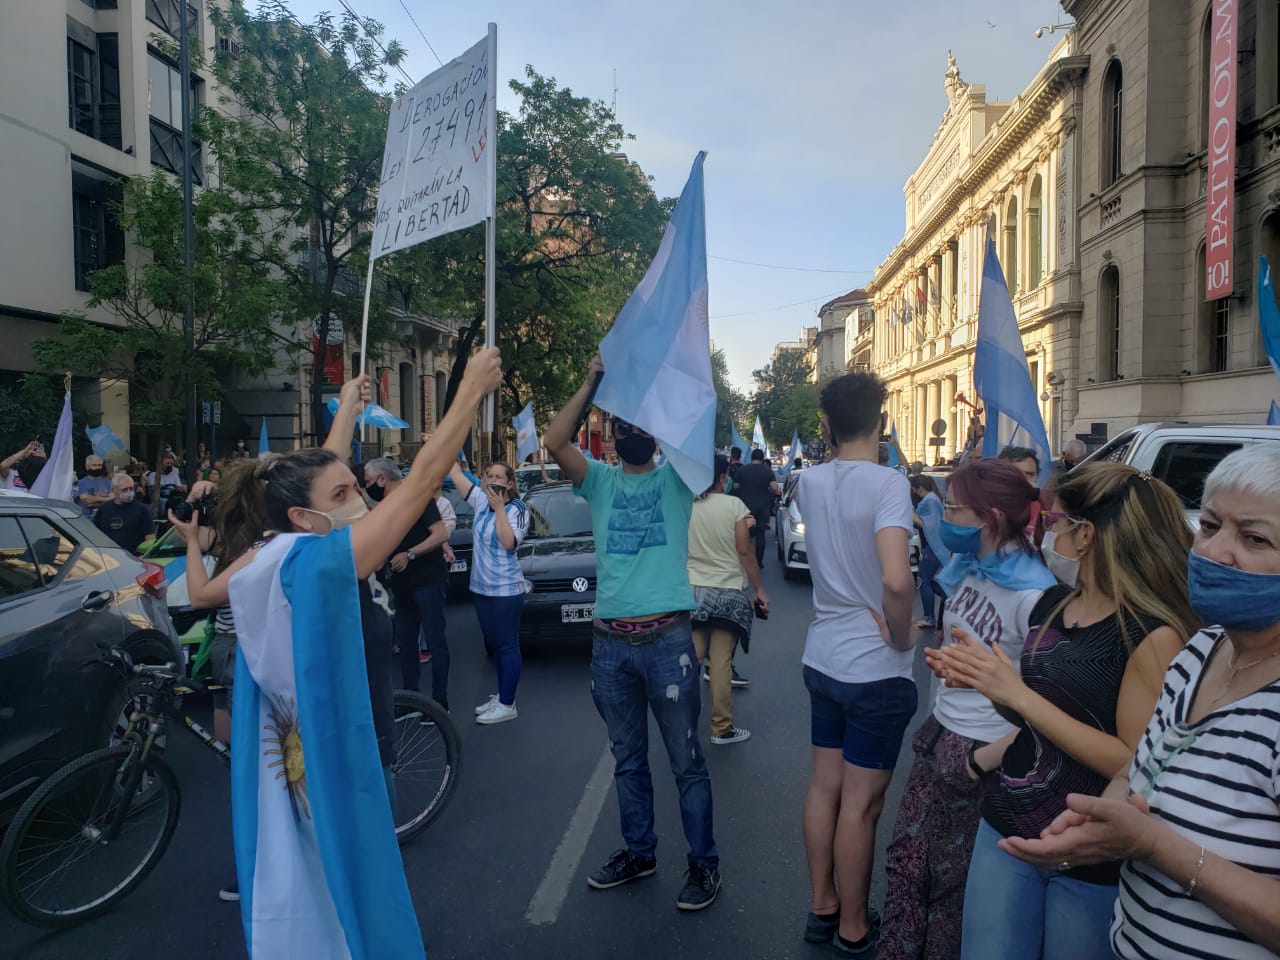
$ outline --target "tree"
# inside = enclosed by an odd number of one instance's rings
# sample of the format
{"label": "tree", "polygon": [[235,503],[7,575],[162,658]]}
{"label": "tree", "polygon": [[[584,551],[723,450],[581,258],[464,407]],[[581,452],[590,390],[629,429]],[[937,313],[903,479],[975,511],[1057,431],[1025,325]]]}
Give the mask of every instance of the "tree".
{"label": "tree", "polygon": [[711,354],[713,379],[717,397],[717,406],[715,436],[716,447],[730,446],[732,435],[731,425],[737,425],[739,430],[748,418],[749,410],[748,398],[731,385],[729,378],[726,358],[723,349],[717,349]]}
{"label": "tree", "polygon": [[194,307],[194,341],[189,348],[183,334],[183,307],[186,288],[181,191],[175,179],[159,171],[151,177],[134,177],[124,183],[123,198],[110,212],[144,255],[90,273],[90,307],[102,307],[119,322],[114,328],[92,323],[81,313],[68,313],[61,318],[60,337],[38,340],[32,347],[39,368],[54,373],[66,371],[98,378],[129,380],[132,422],[165,428],[181,423],[186,407],[182,375],[189,372],[201,397],[220,397],[222,381],[232,367],[255,373],[269,366],[273,334],[270,321],[279,311],[279,290],[266,265],[238,257],[243,210],[223,192],[207,189],[196,197],[193,209],[196,232],[194,271],[191,279]]}
{"label": "tree", "polygon": [[773,362],[752,372],[757,385],[751,401],[756,414],[760,417],[767,439],[776,447],[789,443],[793,429],[798,429],[802,436],[812,436],[818,430],[818,389],[810,380],[813,369],[804,352],[796,350],[784,350],[777,354]]}
{"label": "tree", "polygon": [[[315,431],[323,422],[323,362],[333,320],[353,330],[361,316],[363,286],[358,279],[367,261],[390,99],[377,91],[406,53],[398,43],[378,41],[382,24],[346,13],[338,20],[323,13],[308,25],[297,20],[281,0],[263,0],[251,14],[241,0],[231,0],[224,9],[208,8],[218,35],[238,39],[239,53],[220,52],[213,71],[224,91],[222,109],[207,110],[202,118],[207,142],[218,159],[220,190],[233,197],[243,210],[239,256],[249,263],[267,266],[278,280],[281,293],[279,341],[291,349],[311,353],[311,402]],[[386,330],[375,313],[371,318],[370,342],[385,338]]]}
{"label": "tree", "polygon": [[[531,400],[543,421],[575,391],[604,332],[648,267],[674,202],[658,200],[642,171],[618,152],[628,136],[604,103],[578,97],[527,66],[527,83],[510,82],[521,101],[516,115],[500,114],[497,163],[496,316],[505,372],[504,393],[515,411]],[[467,360],[483,331],[483,229],[475,228],[432,240],[389,258],[388,273],[422,314],[468,318],[457,342],[446,402],[451,402]]]}

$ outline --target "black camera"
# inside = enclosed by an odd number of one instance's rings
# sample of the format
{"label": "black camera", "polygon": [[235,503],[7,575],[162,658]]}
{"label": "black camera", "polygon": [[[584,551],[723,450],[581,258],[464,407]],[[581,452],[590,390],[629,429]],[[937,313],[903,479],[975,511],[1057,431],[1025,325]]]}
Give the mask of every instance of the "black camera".
{"label": "black camera", "polygon": [[214,509],[217,503],[216,495],[208,494],[194,501],[187,501],[181,493],[175,493],[170,495],[166,503],[166,510],[171,511],[176,519],[181,522],[190,522],[195,511],[199,512],[198,524],[207,527],[211,525]]}

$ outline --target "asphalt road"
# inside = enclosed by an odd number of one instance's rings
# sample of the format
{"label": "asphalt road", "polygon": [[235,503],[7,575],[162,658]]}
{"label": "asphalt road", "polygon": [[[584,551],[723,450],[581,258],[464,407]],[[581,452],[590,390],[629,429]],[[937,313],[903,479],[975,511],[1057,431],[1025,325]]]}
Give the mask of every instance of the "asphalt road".
{"label": "asphalt road", "polygon": [[[709,742],[705,685],[701,734],[712,777],[723,886],[718,902],[704,912],[689,915],[674,908],[686,861],[675,789],[656,727],[650,722],[659,864],[657,875],[607,892],[589,889],[584,878],[621,844],[606,736],[588,691],[589,648],[534,652],[526,657],[518,698],[519,720],[490,728],[471,723],[471,709],[496,688],[469,603],[455,603],[448,611],[453,667],[449,693],[463,742],[464,770],[453,804],[427,832],[403,850],[406,871],[431,960],[519,957],[523,960],[690,957],[760,960],[827,957],[829,950],[804,944],[800,935],[809,900],[800,815],[809,770],[808,705],[798,660],[811,611],[810,584],[782,580],[771,536],[764,574],[774,609],[769,620],[757,623],[750,655],[738,655],[737,666],[752,686],[735,692],[735,722],[754,734],[744,743],[716,747]],[[217,889],[232,876],[227,775],[216,758],[181,732],[171,732],[169,755],[183,787],[183,808],[175,837],[162,862],[130,898],[104,917],[69,931],[52,932],[22,925],[0,909],[0,956],[8,960],[152,960],[156,958],[244,958],[245,951],[238,907],[218,901]],[[881,822],[872,902],[884,897],[882,856],[909,764],[909,738]],[[927,709],[930,677],[917,655],[917,679],[921,693],[917,724]]]}

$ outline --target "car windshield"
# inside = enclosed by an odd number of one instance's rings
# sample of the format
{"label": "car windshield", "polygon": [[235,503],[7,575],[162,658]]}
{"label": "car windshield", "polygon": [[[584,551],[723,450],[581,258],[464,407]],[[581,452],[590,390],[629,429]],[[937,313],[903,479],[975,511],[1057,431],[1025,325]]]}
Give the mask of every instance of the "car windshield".
{"label": "car windshield", "polygon": [[588,536],[592,533],[591,513],[587,500],[574,494],[570,486],[535,491],[527,500],[530,516],[530,537],[537,538]]}

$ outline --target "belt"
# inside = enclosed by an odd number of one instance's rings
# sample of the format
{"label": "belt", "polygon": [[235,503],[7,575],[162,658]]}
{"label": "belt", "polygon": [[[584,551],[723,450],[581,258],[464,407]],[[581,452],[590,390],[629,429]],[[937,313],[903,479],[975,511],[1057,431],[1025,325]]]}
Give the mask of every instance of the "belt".
{"label": "belt", "polygon": [[593,634],[599,637],[614,640],[631,645],[641,645],[654,642],[677,630],[689,627],[690,621],[688,612],[682,612],[648,620],[635,622],[597,619],[593,620]]}

